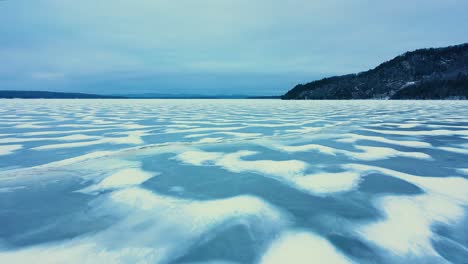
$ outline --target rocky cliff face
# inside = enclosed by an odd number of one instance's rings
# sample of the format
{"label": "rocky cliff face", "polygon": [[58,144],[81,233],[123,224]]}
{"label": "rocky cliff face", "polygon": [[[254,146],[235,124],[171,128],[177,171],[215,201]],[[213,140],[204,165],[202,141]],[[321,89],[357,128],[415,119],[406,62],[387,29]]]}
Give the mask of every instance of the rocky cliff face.
{"label": "rocky cliff face", "polygon": [[284,95],[281,99],[444,99],[449,98],[468,99],[468,43],[460,45],[434,49],[422,49],[406,53],[380,65],[374,69],[361,73],[327,78],[309,83],[298,85]]}

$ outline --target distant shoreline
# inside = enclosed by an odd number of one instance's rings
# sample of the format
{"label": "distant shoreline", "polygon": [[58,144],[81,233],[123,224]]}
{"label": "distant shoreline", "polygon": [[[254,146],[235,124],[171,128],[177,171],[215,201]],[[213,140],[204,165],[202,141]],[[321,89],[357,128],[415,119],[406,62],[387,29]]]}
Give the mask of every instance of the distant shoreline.
{"label": "distant shoreline", "polygon": [[212,96],[194,95],[156,95],[152,96],[150,95],[146,96],[142,95],[143,96],[134,95],[130,96],[108,95],[91,94],[83,93],[49,92],[51,91],[29,91],[7,90],[0,90],[0,99],[281,99],[281,96],[264,96],[230,95],[223,96],[221,95]]}
{"label": "distant shoreline", "polygon": [[[281,96],[220,96],[185,95],[176,95],[172,96],[168,95],[154,96],[126,96],[104,95],[81,93],[66,93],[60,92],[38,91],[18,91],[0,90],[0,99],[73,99],[128,99],[149,100],[154,99],[183,100],[198,99],[215,100],[230,99],[234,100],[245,99],[267,99],[282,100]],[[456,97],[426,99],[389,99],[379,98],[357,99],[311,99],[316,101],[329,100],[339,100],[343,101],[364,100],[389,101],[417,100],[420,101],[435,100],[439,101],[446,100],[456,100],[460,101],[468,99],[466,98]],[[303,101],[306,99],[296,99],[299,101]]]}

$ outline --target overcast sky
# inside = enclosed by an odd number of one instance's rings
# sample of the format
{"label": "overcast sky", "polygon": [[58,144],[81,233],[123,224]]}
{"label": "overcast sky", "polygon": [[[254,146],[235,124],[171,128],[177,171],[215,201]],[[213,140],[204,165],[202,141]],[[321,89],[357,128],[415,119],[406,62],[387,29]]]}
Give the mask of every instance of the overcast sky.
{"label": "overcast sky", "polygon": [[364,71],[403,52],[419,48],[446,46],[468,42],[468,0],[295,0],[44,0],[2,0],[0,4],[0,89],[68,91],[108,94],[139,93],[241,94],[256,95],[282,94],[297,84],[332,75]]}

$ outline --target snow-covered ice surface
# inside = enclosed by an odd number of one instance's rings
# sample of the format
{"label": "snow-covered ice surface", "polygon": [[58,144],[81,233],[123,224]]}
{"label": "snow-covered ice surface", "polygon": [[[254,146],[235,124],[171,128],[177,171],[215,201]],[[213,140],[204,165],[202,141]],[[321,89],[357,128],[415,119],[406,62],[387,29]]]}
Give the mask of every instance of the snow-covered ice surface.
{"label": "snow-covered ice surface", "polygon": [[0,100],[0,263],[468,263],[468,101],[291,101],[268,100]]}

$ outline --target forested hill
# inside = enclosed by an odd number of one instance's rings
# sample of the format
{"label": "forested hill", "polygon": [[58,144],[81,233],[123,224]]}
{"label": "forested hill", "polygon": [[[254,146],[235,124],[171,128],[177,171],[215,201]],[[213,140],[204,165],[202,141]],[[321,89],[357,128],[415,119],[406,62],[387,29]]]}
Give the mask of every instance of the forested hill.
{"label": "forested hill", "polygon": [[422,49],[406,53],[382,64],[371,70],[359,73],[333,77],[298,85],[284,95],[281,99],[468,99],[468,43],[461,45],[439,48]]}

